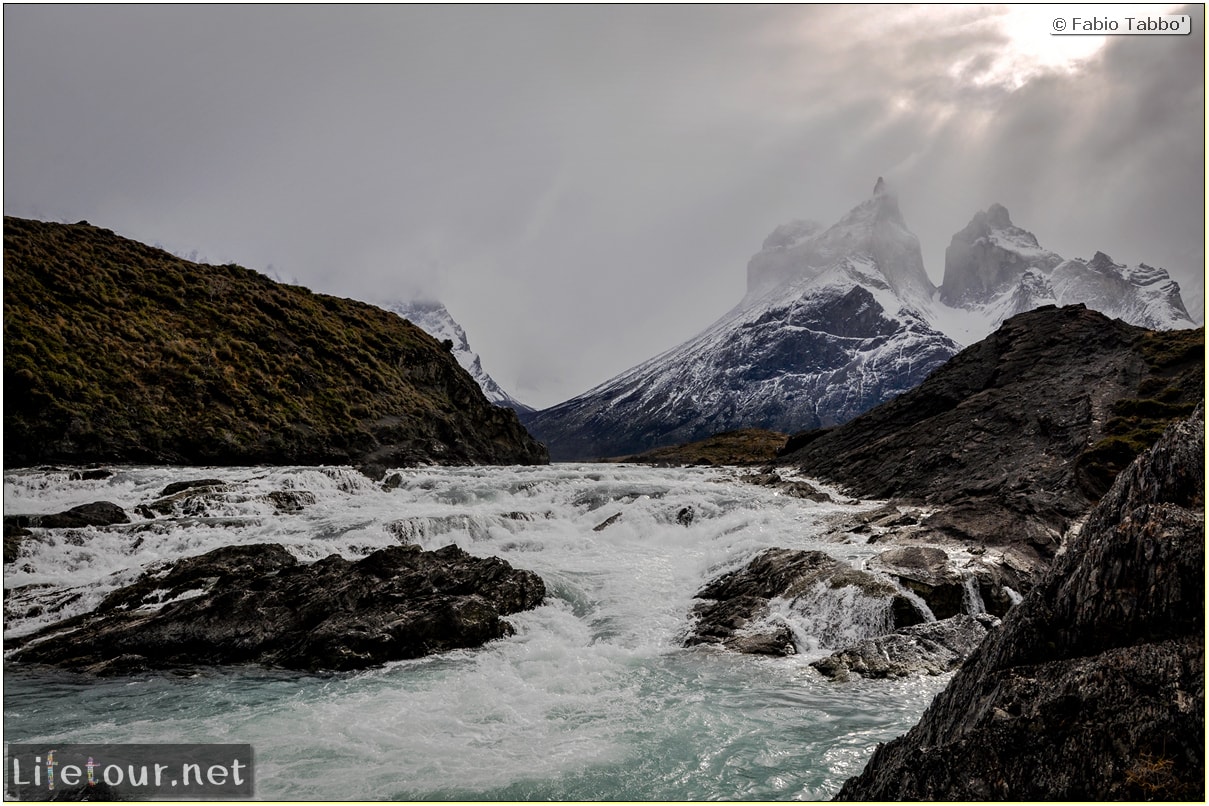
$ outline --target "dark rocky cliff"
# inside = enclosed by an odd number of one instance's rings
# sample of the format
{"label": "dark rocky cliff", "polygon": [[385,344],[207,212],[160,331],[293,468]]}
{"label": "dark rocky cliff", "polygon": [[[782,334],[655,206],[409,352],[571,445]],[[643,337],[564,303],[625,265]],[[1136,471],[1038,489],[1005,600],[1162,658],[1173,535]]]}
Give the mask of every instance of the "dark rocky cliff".
{"label": "dark rocky cliff", "polygon": [[779,460],[811,475],[838,482],[862,497],[911,499],[939,508],[924,525],[967,542],[1020,543],[1046,560],[1057,549],[1059,536],[1105,492],[1118,472],[1155,440],[1172,420],[1187,415],[1204,396],[1204,330],[1149,331],[1079,306],[1049,307],[1014,316],[992,335],[961,352],[916,388],[838,428],[799,433],[791,437]]}
{"label": "dark rocky cliff", "polygon": [[1171,427],[1156,445],[1121,474],[1041,582],[972,655],[910,733],[879,748],[862,774],[846,782],[837,800],[1204,800],[1204,413],[1201,407],[1194,416]]}
{"label": "dark rocky cliff", "polygon": [[513,412],[490,405],[475,382],[434,338],[395,315],[372,306],[278,283],[237,265],[198,265],[87,224],[63,225],[5,217],[4,272],[4,461],[8,467],[48,462],[131,462],[192,464],[345,463],[534,464],[548,461],[544,447],[529,436]]}

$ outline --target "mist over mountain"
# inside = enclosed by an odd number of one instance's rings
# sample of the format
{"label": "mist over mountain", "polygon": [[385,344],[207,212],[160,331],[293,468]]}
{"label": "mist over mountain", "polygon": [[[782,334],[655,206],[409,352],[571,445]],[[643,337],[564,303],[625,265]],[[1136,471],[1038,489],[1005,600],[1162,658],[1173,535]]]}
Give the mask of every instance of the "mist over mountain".
{"label": "mist over mountain", "polygon": [[977,212],[969,224],[955,235],[946,251],[944,278],[940,287],[939,300],[945,306],[972,314],[964,323],[975,337],[985,335],[1011,316],[1049,304],[1065,305],[1080,304],[1136,326],[1160,330],[1193,327],[1195,322],[1189,314],[1176,283],[1165,270],[1141,263],[1133,267],[1115,263],[1106,253],[1096,251],[1091,260],[1067,259],[1041,246],[1034,234],[1013,224],[1007,208],[993,203],[985,212]]}
{"label": "mist over mountain", "polygon": [[788,432],[843,422],[913,387],[959,350],[959,344],[930,324],[929,305],[935,289],[925,273],[918,240],[907,227],[895,196],[879,177],[872,194],[828,229],[803,221],[777,228],[765,241],[763,249],[748,264],[748,291],[742,302],[698,336],[569,401],[524,418],[528,430],[550,447],[552,459],[580,459],[638,452],[659,445],[688,441],[747,426]]}
{"label": "mist over mountain", "polygon": [[747,293],[738,305],[697,336],[568,401],[523,417],[529,431],[549,445],[553,459],[585,459],[634,453],[745,427],[793,432],[842,423],[916,386],[963,347],[983,339],[1009,317],[1047,305],[1078,304],[1147,329],[1178,329],[1195,325],[1167,271],[1144,264],[1125,267],[1098,251],[1090,261],[1067,259],[1041,246],[1034,234],[1014,224],[1006,207],[994,203],[954,236],[947,250],[943,285],[934,287],[925,270],[918,238],[909,230],[896,195],[879,176],[872,194],[829,227],[801,219],[776,227],[747,265]]}

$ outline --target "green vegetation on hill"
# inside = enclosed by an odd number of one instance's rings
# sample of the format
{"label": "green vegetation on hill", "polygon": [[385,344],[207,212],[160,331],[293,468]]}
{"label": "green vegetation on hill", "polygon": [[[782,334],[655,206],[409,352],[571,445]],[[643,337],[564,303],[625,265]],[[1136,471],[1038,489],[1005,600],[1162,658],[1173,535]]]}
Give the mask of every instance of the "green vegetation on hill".
{"label": "green vegetation on hill", "polygon": [[785,445],[788,434],[753,428],[726,432],[699,441],[655,449],[620,460],[627,462],[658,465],[742,465],[767,463],[775,459],[779,450]]}
{"label": "green vegetation on hill", "polygon": [[1082,453],[1077,460],[1077,474],[1087,493],[1097,498],[1107,490],[1120,471],[1155,443],[1172,422],[1190,415],[1204,396],[1204,329],[1171,331],[1146,331],[1138,339],[1138,349],[1149,372],[1138,384],[1136,397],[1122,398],[1111,404],[1109,417],[1102,430],[1107,435]]}
{"label": "green vegetation on hill", "polygon": [[546,450],[525,432],[513,412],[490,405],[474,382],[438,342],[400,317],[369,305],[278,283],[238,265],[198,265],[87,224],[63,225],[5,217],[4,274],[4,462],[10,466],[45,462],[120,461],[183,463],[338,463],[373,461],[392,466],[427,461],[442,463],[538,463],[546,461]]}

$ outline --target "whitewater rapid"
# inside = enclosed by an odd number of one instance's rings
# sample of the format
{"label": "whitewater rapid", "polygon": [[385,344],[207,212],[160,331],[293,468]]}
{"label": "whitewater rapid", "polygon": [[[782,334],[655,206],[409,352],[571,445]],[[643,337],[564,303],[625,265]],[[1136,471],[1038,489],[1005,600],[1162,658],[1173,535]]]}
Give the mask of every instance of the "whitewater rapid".
{"label": "whitewater rapid", "polygon": [[[836,530],[837,521],[878,506],[878,502],[818,503],[739,481],[737,470],[565,464],[544,467],[416,469],[401,471],[401,485],[389,491],[352,468],[120,468],[107,480],[71,481],[67,470],[9,472],[5,477],[5,514],[45,514],[101,499],[132,512],[133,523],[119,528],[50,531],[26,540],[18,561],[5,567],[5,635],[14,637],[95,607],[109,592],[175,560],[231,544],[279,543],[307,562],[336,552],[352,559],[404,540],[431,550],[452,543],[475,555],[499,557],[542,576],[549,592],[545,604],[509,618],[518,634],[479,649],[402,662],[355,674],[310,675],[253,669],[203,670],[192,675],[154,674],[99,680],[8,664],[4,683],[6,741],[250,742],[256,753],[258,799],[587,799],[626,800],[827,798],[861,768],[874,746],[908,730],[947,678],[834,683],[807,666],[841,638],[862,637],[860,619],[837,610],[822,622],[787,607],[779,615],[793,627],[801,654],[788,658],[756,658],[681,646],[696,592],[708,581],[771,546],[821,550],[860,568],[877,549]],[[202,478],[227,481],[226,491],[212,500],[187,502],[171,519],[136,514],[171,482]],[[279,512],[270,492],[310,493],[314,500],[297,511]]]}

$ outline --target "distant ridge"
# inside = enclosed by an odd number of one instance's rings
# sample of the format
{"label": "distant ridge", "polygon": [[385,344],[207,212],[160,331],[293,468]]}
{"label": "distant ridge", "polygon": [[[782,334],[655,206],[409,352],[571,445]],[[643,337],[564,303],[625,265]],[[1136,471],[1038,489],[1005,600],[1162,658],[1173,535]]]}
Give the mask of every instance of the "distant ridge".
{"label": "distant ridge", "polygon": [[747,265],[747,293],[739,305],[697,336],[567,401],[522,417],[533,433],[549,445],[553,458],[563,460],[632,454],[750,427],[790,432],[840,424],[915,387],[964,346],[979,341],[1012,316],[1049,305],[1082,305],[1136,326],[1162,331],[1194,327],[1177,285],[1163,269],[1143,264],[1125,267],[1099,251],[1091,260],[1067,259],[1042,247],[1033,234],[1014,224],[1006,207],[994,203],[954,236],[946,254],[944,282],[936,289],[925,272],[918,238],[909,230],[892,187],[879,176],[870,196],[829,227],[802,219],[776,227]]}

